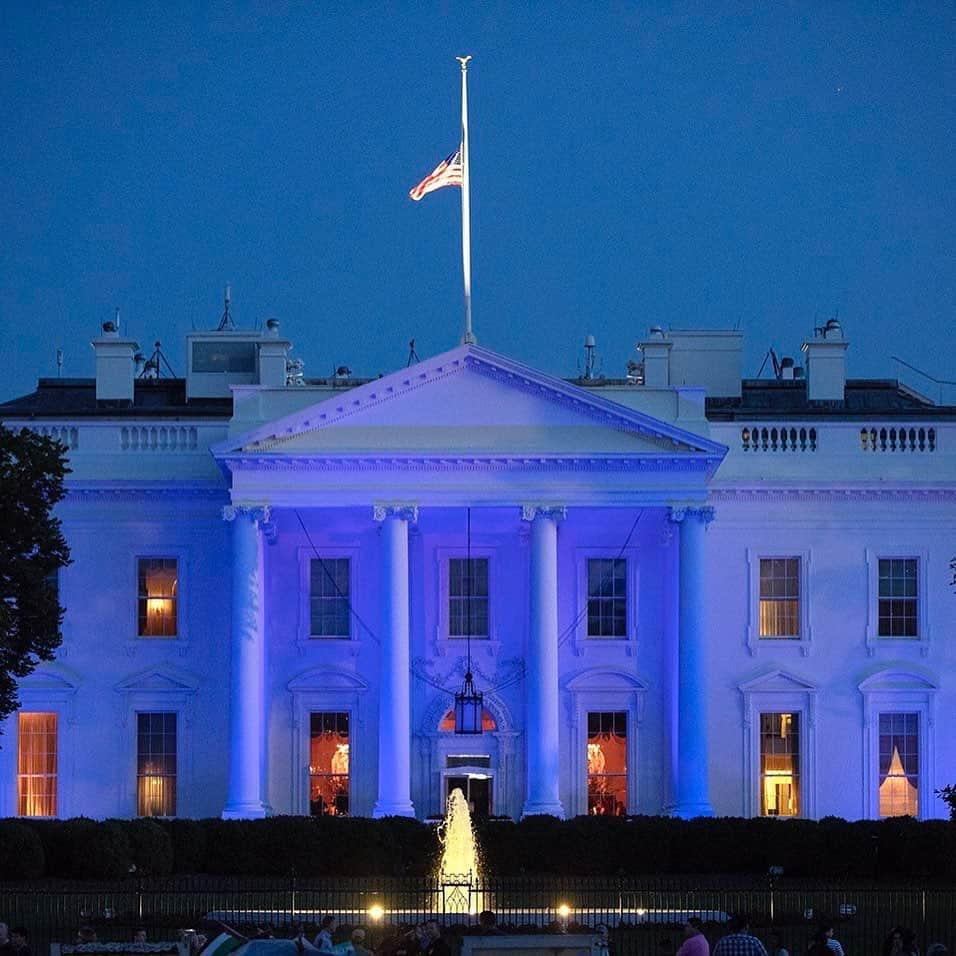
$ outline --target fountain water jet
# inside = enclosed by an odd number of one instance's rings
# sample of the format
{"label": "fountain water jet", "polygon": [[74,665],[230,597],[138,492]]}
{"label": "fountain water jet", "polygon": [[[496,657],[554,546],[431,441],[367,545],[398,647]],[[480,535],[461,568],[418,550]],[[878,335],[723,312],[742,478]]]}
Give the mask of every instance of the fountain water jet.
{"label": "fountain water jet", "polygon": [[480,883],[479,854],[472,826],[470,808],[462,790],[456,787],[450,794],[447,801],[445,819],[439,830],[439,838],[443,847],[438,871],[439,903],[442,911],[448,913],[476,913],[486,905],[479,901],[476,889]]}

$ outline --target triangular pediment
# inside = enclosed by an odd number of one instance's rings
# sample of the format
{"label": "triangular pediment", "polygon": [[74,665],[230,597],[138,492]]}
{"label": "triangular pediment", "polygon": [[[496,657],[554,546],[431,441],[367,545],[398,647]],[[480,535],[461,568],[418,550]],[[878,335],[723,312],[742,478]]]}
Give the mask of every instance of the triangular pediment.
{"label": "triangular pediment", "polygon": [[114,685],[114,689],[119,692],[156,693],[191,693],[196,691],[199,685],[199,681],[190,675],[175,670],[166,666],[159,666],[144,670]]}
{"label": "triangular pediment", "polygon": [[803,693],[813,692],[817,690],[817,685],[794,675],[781,670],[773,670],[739,685],[739,689],[744,692]]}
{"label": "triangular pediment", "polygon": [[618,404],[588,390],[547,375],[477,346],[464,346],[404,370],[347,391],[222,443],[213,451],[223,463],[235,458],[278,459],[317,456],[404,456],[453,458],[457,456],[655,456],[699,458],[717,465],[725,452],[725,447],[693,433]]}
{"label": "triangular pediment", "polygon": [[18,690],[22,692],[65,693],[74,693],[80,685],[80,677],[72,671],[58,663],[49,662],[41,664],[28,676],[20,680]]}

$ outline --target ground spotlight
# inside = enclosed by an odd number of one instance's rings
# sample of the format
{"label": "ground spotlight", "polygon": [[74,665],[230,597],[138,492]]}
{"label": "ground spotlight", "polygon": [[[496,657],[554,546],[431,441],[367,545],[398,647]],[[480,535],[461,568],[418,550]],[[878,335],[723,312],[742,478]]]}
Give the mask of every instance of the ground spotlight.
{"label": "ground spotlight", "polygon": [[561,903],[557,908],[557,914],[561,919],[566,920],[569,916],[571,912],[571,908],[567,904]]}
{"label": "ground spotlight", "polygon": [[376,922],[382,919],[385,913],[384,909],[381,905],[376,903],[371,905],[368,909],[367,912],[369,919]]}

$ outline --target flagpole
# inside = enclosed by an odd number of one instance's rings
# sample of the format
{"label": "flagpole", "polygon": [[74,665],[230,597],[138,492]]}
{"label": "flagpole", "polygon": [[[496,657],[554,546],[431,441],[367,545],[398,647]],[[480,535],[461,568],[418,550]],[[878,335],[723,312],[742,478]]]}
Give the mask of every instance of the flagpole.
{"label": "flagpole", "polygon": [[464,332],[462,338],[462,344],[473,344],[477,342],[472,330],[471,299],[471,260],[470,237],[470,188],[467,95],[467,65],[472,56],[456,57],[461,65],[461,112],[462,134],[461,148],[462,174],[462,247],[465,312]]}

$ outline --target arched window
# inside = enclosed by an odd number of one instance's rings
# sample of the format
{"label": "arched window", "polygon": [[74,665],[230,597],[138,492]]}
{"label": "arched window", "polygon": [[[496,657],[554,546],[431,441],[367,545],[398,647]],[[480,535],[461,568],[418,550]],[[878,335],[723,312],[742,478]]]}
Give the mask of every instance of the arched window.
{"label": "arched window", "polygon": [[[439,723],[439,732],[454,732],[455,728],[455,716],[454,709],[449,709]],[[483,732],[494,731],[498,728],[493,717],[486,709],[482,709],[482,728]]]}

